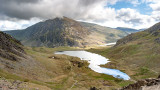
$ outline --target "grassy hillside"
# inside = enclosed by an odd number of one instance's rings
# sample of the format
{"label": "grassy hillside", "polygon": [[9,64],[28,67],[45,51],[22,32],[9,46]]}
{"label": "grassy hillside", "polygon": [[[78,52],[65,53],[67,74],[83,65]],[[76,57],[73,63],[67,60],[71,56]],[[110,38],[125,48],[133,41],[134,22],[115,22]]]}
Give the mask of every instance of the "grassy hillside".
{"label": "grassy hillside", "polygon": [[115,42],[119,39],[127,35],[127,33],[123,31],[115,29],[113,29],[108,27],[102,26],[95,24],[83,22],[81,22],[81,25],[85,27],[91,31],[92,32],[91,35],[88,35],[96,38],[94,40],[98,39],[97,38],[103,42],[104,42],[104,45],[106,43]]}
{"label": "grassy hillside", "polygon": [[85,61],[81,61],[79,58],[67,56],[65,55],[56,55],[52,53],[55,51],[72,50],[76,50],[80,48],[61,47],[57,48],[47,48],[43,47],[35,48],[37,47],[30,48],[32,47],[26,47],[25,50],[25,52],[33,58],[38,64],[38,66],[36,65],[34,66],[38,67],[34,69],[32,66],[32,71],[27,71],[28,75],[27,76],[21,73],[14,73],[8,72],[4,69],[1,69],[0,71],[0,75],[1,77],[5,77],[8,81],[12,83],[12,81],[17,80],[15,81],[20,80],[21,84],[20,85],[23,90],[23,84],[28,86],[27,89],[29,88],[33,88],[31,89],[42,87],[42,88],[58,90],[70,89],[75,90],[80,89],[87,90],[92,87],[95,87],[105,89],[110,89],[119,88],[130,83],[132,83],[132,81],[125,81],[118,79],[115,78],[109,75],[101,74],[95,72],[88,68],[88,63]]}
{"label": "grassy hillside", "polygon": [[[128,74],[131,78],[131,80],[126,81],[118,79],[108,75],[102,74],[97,73],[88,68],[88,64],[86,61],[82,61],[78,58],[64,55],[55,55],[54,53],[55,51],[72,50],[76,50],[81,48],[65,47],[52,48],[40,47],[25,47],[23,51],[25,57],[17,56],[22,58],[17,61],[13,61],[7,58],[0,58],[1,63],[0,64],[0,76],[8,80],[8,84],[15,80],[20,80],[22,87],[17,87],[23,89],[24,89],[23,85],[28,85],[27,89],[29,88],[34,89],[40,87],[47,89],[53,89],[58,90],[71,89],[75,90],[80,89],[86,90],[92,87],[95,87],[105,89],[111,89],[120,88],[136,81],[140,79],[156,77],[160,74],[159,62],[160,64],[160,22],[152,27],[144,31],[131,34],[119,40],[115,46],[110,48],[106,47],[97,48],[97,49],[91,48],[93,49],[87,50],[89,51],[100,54],[105,57],[110,59],[111,62],[106,64],[107,65],[102,65],[103,67],[112,68],[118,69]],[[10,42],[14,42],[13,47],[17,49],[16,44],[14,39],[9,39]],[[5,80],[0,78],[0,82],[1,81]],[[1,45],[5,45],[2,42]]]}
{"label": "grassy hillside", "polygon": [[95,87],[105,89],[111,89],[120,88],[120,87],[132,82],[134,81],[126,81],[118,79],[115,78],[109,75],[101,74],[95,72],[88,68],[88,63],[85,61],[80,60],[79,58],[67,56],[65,55],[55,55],[54,53],[55,51],[72,50],[77,50],[81,48],[65,47],[54,48],[38,47],[23,47],[20,42],[13,38],[11,36],[4,33],[0,33],[1,48],[0,49],[3,52],[0,52],[0,83],[1,81],[0,87],[8,86],[5,88],[10,89],[8,88],[17,89],[34,89],[39,88],[42,90],[48,90],[53,89],[58,90],[71,89],[75,90],[80,89],[87,90],[92,87]]}
{"label": "grassy hillside", "polygon": [[104,67],[117,68],[121,69],[119,70],[124,70],[126,73],[130,75],[132,79],[136,80],[153,77],[157,77],[160,73],[160,65],[159,67],[160,59],[160,22],[152,27],[144,31],[135,33],[136,34],[131,34],[119,40],[118,40],[117,44],[113,47],[108,49],[109,48],[97,49],[92,49],[88,51],[90,51],[98,53],[110,59],[111,61],[112,62],[105,65],[104,66]]}

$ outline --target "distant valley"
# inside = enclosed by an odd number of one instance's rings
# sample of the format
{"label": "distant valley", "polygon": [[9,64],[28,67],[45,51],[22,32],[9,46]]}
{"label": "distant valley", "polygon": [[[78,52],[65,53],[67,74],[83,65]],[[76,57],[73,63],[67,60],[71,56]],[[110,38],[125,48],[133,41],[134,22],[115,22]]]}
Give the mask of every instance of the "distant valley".
{"label": "distant valley", "polygon": [[[79,22],[73,20],[66,17],[62,19],[58,18],[51,20],[39,23],[28,28],[24,30],[18,31],[12,31],[0,32],[0,82],[4,85],[0,85],[0,86],[7,85],[6,88],[10,88],[12,84],[12,89],[29,89],[42,88],[42,90],[60,89],[64,89],[68,88],[73,89],[79,89],[83,88],[84,90],[101,89],[103,90],[110,89],[124,88],[123,89],[129,88],[139,89],[143,86],[146,86],[143,88],[150,88],[151,85],[154,88],[158,88],[153,85],[155,84],[160,86],[159,79],[147,79],[145,78],[156,78],[160,73],[159,65],[160,51],[160,22],[151,27],[143,31],[132,33],[128,35],[125,32],[117,30],[104,27],[94,24]],[[62,55],[54,54],[54,52],[60,51],[62,54],[62,51],[69,51],[79,50],[91,52],[95,55],[99,54],[104,57],[109,58],[110,62],[109,62],[104,65],[100,65],[104,71],[108,69],[109,70],[116,71],[117,75],[113,77],[113,76],[106,74],[101,74],[91,70],[88,62],[92,61],[93,63],[102,64],[98,59],[96,63],[93,57],[93,60],[84,61],[79,58],[66,55]],[[120,38],[114,46],[95,47],[89,49],[84,47],[83,45],[86,38],[89,40],[85,46],[95,45],[102,44],[97,42],[102,39],[101,35],[109,35],[106,40],[110,37],[109,41],[113,41]],[[66,22],[68,19],[70,28],[67,26],[61,28],[61,24],[63,20]],[[120,74],[127,76],[126,81],[120,78]],[[49,27],[47,25],[56,27],[56,29],[50,31]],[[87,37],[91,35],[96,37],[90,37],[90,40]],[[85,58],[90,55],[84,56],[87,54],[82,54]],[[115,34],[113,39],[111,32]],[[23,46],[22,42],[28,46]],[[11,36],[5,33],[9,33],[13,36]],[[22,41],[21,42],[15,39],[16,38]],[[75,41],[71,42],[71,40],[79,40]],[[80,55],[80,52],[75,54]],[[57,22],[59,24],[52,24]],[[69,47],[71,46],[78,46],[76,47]],[[143,81],[147,83],[142,84]],[[27,47],[29,46],[35,46],[33,47]],[[40,46],[46,46],[44,47],[38,47]],[[55,47],[53,48],[47,48],[49,47]],[[67,24],[62,24],[62,26],[65,25]],[[141,81],[134,83],[139,80]],[[122,35],[127,35],[125,37]],[[106,59],[103,61],[106,62]],[[88,43],[92,42],[92,44]],[[150,82],[154,81],[154,83]],[[76,43],[73,42],[80,42]],[[142,80],[141,79],[146,79]]]}
{"label": "distant valley", "polygon": [[160,0],[0,0],[0,90],[160,90]]}

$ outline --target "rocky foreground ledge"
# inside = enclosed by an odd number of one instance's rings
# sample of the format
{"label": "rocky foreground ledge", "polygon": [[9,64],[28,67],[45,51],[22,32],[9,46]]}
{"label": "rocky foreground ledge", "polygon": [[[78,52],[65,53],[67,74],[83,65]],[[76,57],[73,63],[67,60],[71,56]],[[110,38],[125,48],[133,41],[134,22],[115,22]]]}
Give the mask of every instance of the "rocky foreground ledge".
{"label": "rocky foreground ledge", "polygon": [[157,79],[153,79],[152,77],[152,79],[148,79],[140,80],[133,84],[129,84],[129,85],[124,87],[121,89],[119,90],[160,90],[160,74]]}
{"label": "rocky foreground ledge", "polygon": [[16,90],[21,86],[19,85],[23,83],[22,82],[18,80],[16,80],[12,81],[12,82],[4,78],[0,78],[0,90]]}

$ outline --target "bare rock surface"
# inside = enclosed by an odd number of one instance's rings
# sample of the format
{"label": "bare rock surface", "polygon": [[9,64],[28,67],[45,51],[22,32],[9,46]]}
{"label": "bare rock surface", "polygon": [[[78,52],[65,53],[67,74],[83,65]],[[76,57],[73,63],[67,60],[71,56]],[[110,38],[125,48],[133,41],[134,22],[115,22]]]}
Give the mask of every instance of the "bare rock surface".
{"label": "bare rock surface", "polygon": [[152,79],[154,78],[148,79],[140,80],[133,84],[129,84],[129,85],[122,88],[121,90],[160,90],[160,77],[159,75],[157,79]]}

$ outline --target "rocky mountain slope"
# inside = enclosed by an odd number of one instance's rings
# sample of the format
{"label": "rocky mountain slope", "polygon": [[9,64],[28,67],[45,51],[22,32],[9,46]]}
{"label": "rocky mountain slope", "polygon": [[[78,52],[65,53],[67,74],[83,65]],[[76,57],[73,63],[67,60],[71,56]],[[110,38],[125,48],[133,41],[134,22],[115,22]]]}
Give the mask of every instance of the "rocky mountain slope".
{"label": "rocky mountain slope", "polygon": [[[27,80],[32,78],[36,76],[40,76],[36,73],[41,72],[43,72],[35,68],[43,69],[39,65],[31,56],[27,55],[22,44],[17,40],[9,35],[0,31],[0,90],[16,90],[21,88],[22,89],[33,89],[38,87],[29,86],[30,83],[27,84],[23,81],[27,81]],[[36,70],[36,72],[34,71],[33,73],[33,70]],[[43,87],[41,86],[39,85],[39,87]],[[36,85],[35,83],[34,85]],[[27,78],[29,79],[26,79]]]}
{"label": "rocky mountain slope", "polygon": [[[108,27],[102,26],[95,24],[83,22],[81,22],[81,25],[89,30],[90,30],[91,34],[90,36],[91,36],[95,37],[95,41],[98,37],[98,41],[105,42],[106,45],[106,43],[115,42],[119,39],[127,35],[127,33],[123,31],[121,31],[117,29],[113,29]],[[102,37],[103,35],[103,39]]]}
{"label": "rocky mountain slope", "polygon": [[17,61],[19,59],[15,56],[23,57],[23,54],[25,54],[24,49],[23,51],[22,45],[19,41],[13,38],[9,35],[6,34],[2,32],[0,32],[0,53],[1,51],[0,56],[6,59],[13,60],[13,61]]}
{"label": "rocky mountain slope", "polygon": [[93,24],[81,22],[76,21],[66,17],[62,17],[64,18],[58,18],[47,20],[43,22],[40,22],[27,28],[23,30],[19,30],[7,31],[6,32],[22,42],[24,45],[31,46],[45,46],[49,47],[62,46],[76,46],[81,47],[95,45],[106,44],[104,43],[114,42],[123,37],[126,35],[127,35],[127,33],[117,30]]}
{"label": "rocky mountain slope", "polygon": [[[4,74],[1,71],[3,71],[3,70],[8,72],[17,74],[20,75],[17,73],[21,73],[21,76],[27,76],[35,73],[31,71],[33,70],[31,69],[37,68],[35,67],[39,64],[35,62],[34,59],[25,53],[23,46],[19,41],[9,35],[2,32],[0,32],[0,71],[0,75]],[[26,72],[31,72],[29,73]]]}

